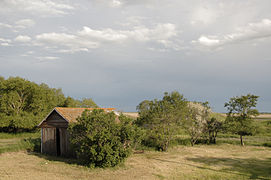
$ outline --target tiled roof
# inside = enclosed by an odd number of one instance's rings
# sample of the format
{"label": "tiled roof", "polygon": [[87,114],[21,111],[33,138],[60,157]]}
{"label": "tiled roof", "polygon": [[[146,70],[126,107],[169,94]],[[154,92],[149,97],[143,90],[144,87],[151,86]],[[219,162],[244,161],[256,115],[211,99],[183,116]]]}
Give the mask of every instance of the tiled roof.
{"label": "tiled roof", "polygon": [[107,112],[115,110],[115,108],[77,108],[61,107],[56,107],[55,110],[64,118],[69,122],[76,122],[76,120],[85,110],[89,110],[92,111],[94,109],[102,109]]}

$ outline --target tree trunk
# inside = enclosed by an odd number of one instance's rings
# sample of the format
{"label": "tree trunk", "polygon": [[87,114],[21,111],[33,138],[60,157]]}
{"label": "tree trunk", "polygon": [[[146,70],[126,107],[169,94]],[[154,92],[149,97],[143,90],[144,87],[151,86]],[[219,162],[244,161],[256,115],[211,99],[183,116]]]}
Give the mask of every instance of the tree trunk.
{"label": "tree trunk", "polygon": [[192,138],[190,140],[191,146],[194,146],[194,142]]}
{"label": "tree trunk", "polygon": [[244,146],[243,137],[241,134],[240,137],[241,145]]}
{"label": "tree trunk", "polygon": [[214,140],[213,138],[213,143],[216,144],[217,131],[216,133],[215,131]]}
{"label": "tree trunk", "polygon": [[210,130],[209,132],[209,140],[208,144],[212,144],[212,138]]}

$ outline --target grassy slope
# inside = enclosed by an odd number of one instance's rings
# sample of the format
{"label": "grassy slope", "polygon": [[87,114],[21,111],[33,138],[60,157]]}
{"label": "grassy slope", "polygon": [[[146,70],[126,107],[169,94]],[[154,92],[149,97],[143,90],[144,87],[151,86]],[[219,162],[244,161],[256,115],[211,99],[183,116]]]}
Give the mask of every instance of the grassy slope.
{"label": "grassy slope", "polygon": [[0,133],[0,154],[6,152],[10,152],[22,150],[27,149],[25,148],[29,147],[29,144],[28,144],[22,140],[28,138],[36,138],[40,137],[40,133],[39,132],[37,133],[24,133],[16,134]]}
{"label": "grassy slope", "polygon": [[205,145],[192,147],[180,146],[171,149],[167,153],[150,151],[143,154],[134,154],[122,165],[118,167],[109,169],[89,169],[72,163],[72,161],[54,157],[47,156],[43,156],[36,154],[29,154],[22,152],[5,153],[0,155],[0,176],[4,179],[250,179],[271,179],[271,149],[266,147],[258,147],[252,146],[242,147],[234,145],[209,146]]}

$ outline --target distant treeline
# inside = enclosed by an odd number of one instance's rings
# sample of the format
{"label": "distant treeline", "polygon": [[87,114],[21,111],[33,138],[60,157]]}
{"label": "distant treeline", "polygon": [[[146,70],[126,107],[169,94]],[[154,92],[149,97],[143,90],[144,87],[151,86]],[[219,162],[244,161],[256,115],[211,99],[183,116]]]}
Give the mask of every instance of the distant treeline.
{"label": "distant treeline", "polygon": [[53,108],[58,106],[63,107],[98,107],[95,102],[91,99],[76,100],[70,97],[65,97],[61,89],[50,88],[46,83],[38,84],[19,77],[11,77],[7,79],[0,76],[0,132],[12,132],[29,131],[33,131],[37,125]]}

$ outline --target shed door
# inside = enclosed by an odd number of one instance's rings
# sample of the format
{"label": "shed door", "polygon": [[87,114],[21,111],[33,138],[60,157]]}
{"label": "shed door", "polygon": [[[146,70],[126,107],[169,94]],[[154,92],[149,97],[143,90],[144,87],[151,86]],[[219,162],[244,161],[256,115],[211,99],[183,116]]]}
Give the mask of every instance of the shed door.
{"label": "shed door", "polygon": [[47,153],[45,154],[57,155],[56,140],[56,128],[43,128],[43,132],[42,130],[43,135],[42,142],[43,140],[42,144],[43,142],[42,148],[42,152]]}
{"label": "shed door", "polygon": [[60,132],[59,128],[56,128],[56,148],[57,156],[60,156],[61,154],[61,148],[60,144],[61,140],[60,136]]}

